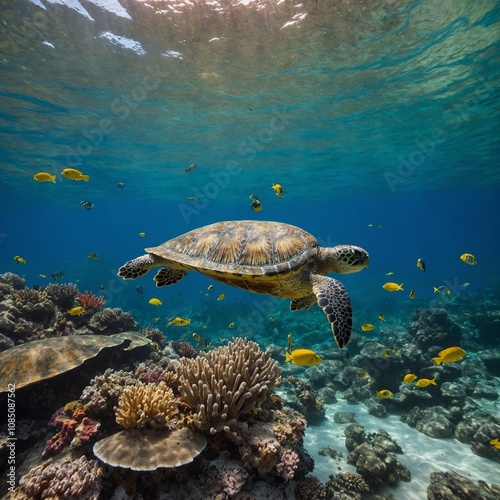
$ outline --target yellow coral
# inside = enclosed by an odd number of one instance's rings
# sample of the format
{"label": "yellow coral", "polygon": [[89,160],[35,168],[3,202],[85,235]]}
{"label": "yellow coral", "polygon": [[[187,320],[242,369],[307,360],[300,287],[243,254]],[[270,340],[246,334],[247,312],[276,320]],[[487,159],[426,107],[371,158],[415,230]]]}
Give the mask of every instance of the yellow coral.
{"label": "yellow coral", "polygon": [[130,386],[126,388],[120,397],[117,407],[114,408],[117,423],[127,429],[134,427],[140,428],[145,427],[157,429],[162,429],[168,427],[177,411],[177,404],[172,389],[168,387],[163,381],[159,385],[139,383],[134,386]]}

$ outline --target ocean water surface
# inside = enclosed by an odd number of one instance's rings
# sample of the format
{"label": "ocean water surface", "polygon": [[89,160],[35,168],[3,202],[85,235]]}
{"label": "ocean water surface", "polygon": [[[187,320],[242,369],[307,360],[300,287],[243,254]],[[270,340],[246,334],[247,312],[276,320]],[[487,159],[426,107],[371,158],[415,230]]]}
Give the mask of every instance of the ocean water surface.
{"label": "ocean water surface", "polygon": [[[500,298],[500,211],[499,4],[494,1],[441,0],[329,1],[257,0],[253,1],[5,0],[0,7],[0,273],[12,272],[25,278],[27,287],[44,288],[56,272],[64,275],[56,280],[105,297],[106,306],[131,312],[141,327],[158,326],[168,339],[189,341],[195,329],[217,344],[239,334],[257,341],[263,349],[271,342],[286,351],[288,330],[300,348],[337,348],[321,309],[290,313],[288,300],[252,294],[220,284],[194,273],[172,287],[157,289],[151,273],[135,281],[124,281],[116,275],[118,268],[150,247],[198,227],[223,220],[271,220],[296,225],[313,234],[322,246],[354,243],[370,252],[370,268],[340,278],[352,300],[358,354],[363,337],[381,340],[379,314],[384,313],[388,329],[401,332],[418,308],[442,307],[452,314],[483,314],[485,309],[498,315]],[[193,318],[189,331],[164,325],[173,315]],[[89,181],[71,181],[60,174],[69,167],[89,176]],[[493,348],[498,339],[486,343],[471,336],[470,343],[476,353]],[[381,287],[389,280],[403,285],[403,290],[391,294]],[[56,176],[55,182],[37,182],[33,177],[41,171]],[[470,266],[459,258],[463,253],[473,254],[478,264]],[[251,210],[251,194],[261,200],[262,211]],[[376,323],[374,332],[361,333],[364,323]],[[285,196],[277,197],[272,184],[281,184]],[[269,316],[280,319],[270,336]],[[425,273],[416,267],[417,258],[425,259]],[[155,297],[163,302],[157,308],[148,302]],[[88,211],[80,202],[93,204]]]}

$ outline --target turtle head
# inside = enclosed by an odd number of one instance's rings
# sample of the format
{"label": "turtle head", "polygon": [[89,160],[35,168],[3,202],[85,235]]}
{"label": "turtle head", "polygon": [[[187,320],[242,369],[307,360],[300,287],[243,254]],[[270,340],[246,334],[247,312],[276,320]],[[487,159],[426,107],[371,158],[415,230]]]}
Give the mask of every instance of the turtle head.
{"label": "turtle head", "polygon": [[319,257],[321,270],[325,269],[324,275],[325,274],[332,272],[347,274],[358,272],[369,266],[369,255],[367,251],[360,247],[352,245],[339,245],[332,248],[321,248]]}

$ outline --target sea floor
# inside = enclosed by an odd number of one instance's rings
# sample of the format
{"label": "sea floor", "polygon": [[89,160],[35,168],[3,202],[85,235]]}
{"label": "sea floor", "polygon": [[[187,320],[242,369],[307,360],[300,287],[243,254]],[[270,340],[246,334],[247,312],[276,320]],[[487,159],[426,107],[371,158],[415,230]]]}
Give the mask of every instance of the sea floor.
{"label": "sea floor", "polygon": [[[427,500],[427,489],[431,472],[452,471],[474,480],[483,480],[489,483],[499,483],[499,463],[475,455],[467,444],[463,444],[453,437],[444,439],[433,439],[402,423],[398,415],[390,415],[384,418],[377,418],[369,414],[363,405],[350,405],[340,399],[336,403],[326,406],[326,418],[320,425],[307,427],[304,441],[305,448],[315,461],[314,475],[323,482],[327,481],[330,475],[342,472],[355,472],[355,467],[347,462],[348,453],[345,444],[344,430],[349,424],[338,424],[334,422],[334,413],[339,412],[351,412],[357,415],[356,423],[364,426],[365,432],[370,433],[382,429],[389,433],[403,450],[404,454],[398,454],[398,460],[409,468],[413,477],[409,483],[401,482],[396,488],[384,487],[379,493],[392,493],[395,498],[403,500]],[[327,447],[336,450],[338,454],[342,453],[342,457],[333,458],[319,455],[318,450]],[[484,401],[484,410],[500,414],[500,402]],[[341,393],[336,395],[341,399]]]}

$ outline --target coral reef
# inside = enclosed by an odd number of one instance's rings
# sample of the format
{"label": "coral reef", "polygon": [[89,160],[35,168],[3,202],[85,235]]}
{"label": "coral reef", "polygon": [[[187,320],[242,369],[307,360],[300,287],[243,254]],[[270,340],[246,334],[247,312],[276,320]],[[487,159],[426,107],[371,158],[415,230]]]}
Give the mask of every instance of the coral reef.
{"label": "coral reef", "polygon": [[145,384],[140,382],[132,386],[126,387],[122,393],[119,399],[118,405],[115,409],[117,423],[126,429],[133,427],[141,428],[143,427],[157,429],[162,429],[175,427],[175,423],[172,422],[174,415],[178,413],[177,406],[172,389],[162,382],[157,385],[151,384]]}
{"label": "coral reef", "polygon": [[195,358],[198,354],[195,348],[186,342],[180,341],[173,341],[172,346],[175,352],[180,356],[186,358]]}
{"label": "coral reef", "polygon": [[364,493],[369,493],[369,487],[361,475],[357,473],[348,473],[338,474],[334,477],[332,474],[326,484],[326,498],[338,499],[361,500]]}
{"label": "coral reef", "polygon": [[94,416],[98,415],[103,416],[107,416],[114,415],[114,408],[118,403],[120,397],[126,387],[135,385],[139,382],[133,372],[119,370],[107,369],[104,373],[93,378],[90,382],[89,386],[85,387],[79,399],[84,403],[85,411],[90,415]]}
{"label": "coral reef", "polygon": [[495,500],[500,498],[500,485],[489,485],[483,481],[475,481],[467,478],[453,471],[448,472],[433,472],[430,476],[430,483],[427,489],[427,496],[428,500],[468,500],[472,499],[483,500]]}
{"label": "coral reef", "polygon": [[203,352],[196,359],[181,358],[178,367],[180,392],[185,402],[196,410],[193,419],[194,426],[202,430],[208,430],[212,435],[222,431],[230,435],[238,442],[238,437],[235,431],[238,418],[266,399],[269,389],[281,383],[280,370],[278,363],[272,360],[268,352],[262,352],[257,343],[240,338],[228,342],[228,347],[220,347],[208,352]]}
{"label": "coral reef", "polygon": [[70,283],[50,283],[43,289],[53,303],[64,311],[73,307],[78,291],[77,285]]}
{"label": "coral reef", "polygon": [[326,499],[327,491],[326,487],[315,475],[309,475],[304,478],[296,482],[294,492],[296,500],[322,500]]}
{"label": "coral reef", "polygon": [[85,311],[93,310],[95,311],[104,305],[106,302],[103,296],[98,296],[92,293],[85,290],[85,292],[76,294],[76,298]]}
{"label": "coral reef", "polygon": [[411,317],[412,322],[408,328],[409,336],[414,344],[423,349],[426,349],[432,346],[439,345],[457,345],[460,341],[462,333],[460,326],[451,320],[446,310],[441,308],[434,308],[430,309],[418,309]]}
{"label": "coral reef", "polygon": [[63,499],[84,498],[88,500],[97,500],[103,484],[103,469],[93,460],[88,460],[84,455],[77,460],[67,459],[37,466],[21,478],[17,487],[11,497],[12,500],[55,499]]}
{"label": "coral reef", "polygon": [[12,294],[12,298],[18,313],[17,318],[21,317],[27,320],[42,324],[47,326],[55,316],[55,307],[46,292],[42,290],[28,289],[22,289]]}
{"label": "coral reef", "polygon": [[403,453],[398,444],[393,440],[387,432],[380,430],[373,434],[366,435],[363,426],[352,424],[346,428],[344,432],[346,437],[346,447],[349,451],[348,460],[349,463],[355,464],[357,473],[361,475],[366,483],[370,486],[378,486],[384,483],[390,486],[396,486],[400,479],[407,481],[411,481],[411,474],[408,468],[399,462],[395,453]]}
{"label": "coral reef", "polygon": [[158,350],[163,350],[167,343],[164,334],[160,330],[149,325],[149,326],[145,328],[140,330],[140,333],[149,339],[158,346]]}
{"label": "coral reef", "polygon": [[207,498],[212,498],[227,499],[232,498],[239,493],[246,483],[249,477],[249,473],[246,470],[238,461],[231,458],[226,454],[221,454],[218,458],[209,462],[203,464],[201,488],[207,493],[210,492],[210,496],[207,495]]}
{"label": "coral reef", "polygon": [[0,284],[7,286],[11,290],[9,293],[13,290],[21,290],[25,288],[26,281],[19,276],[15,274],[10,272],[5,272],[7,273],[0,274]]}
{"label": "coral reef", "polygon": [[286,380],[294,386],[295,393],[297,397],[297,401],[289,401],[290,406],[296,409],[304,415],[310,425],[319,424],[325,417],[325,410],[324,401],[320,398],[310,382],[304,379],[293,376],[289,376]]}
{"label": "coral reef", "polygon": [[435,438],[442,438],[451,436],[453,434],[454,426],[454,418],[452,414],[442,406],[435,406],[424,409],[422,409],[415,407],[405,416],[401,419],[411,427],[416,427],[417,430],[430,437]]}
{"label": "coral reef", "polygon": [[110,334],[123,332],[131,330],[136,330],[137,326],[137,323],[131,314],[123,311],[119,308],[105,308],[104,310],[100,311],[93,315],[88,324],[88,328],[94,333],[97,334],[110,335]]}

